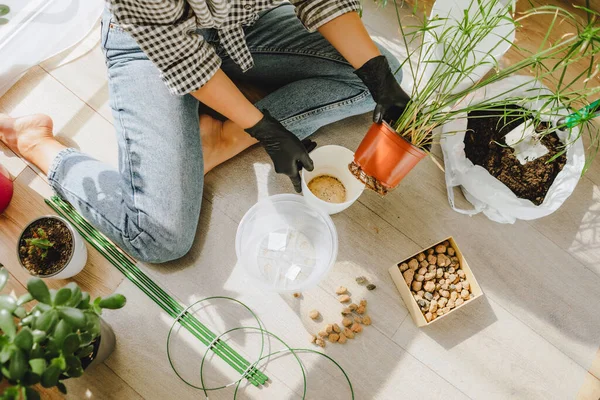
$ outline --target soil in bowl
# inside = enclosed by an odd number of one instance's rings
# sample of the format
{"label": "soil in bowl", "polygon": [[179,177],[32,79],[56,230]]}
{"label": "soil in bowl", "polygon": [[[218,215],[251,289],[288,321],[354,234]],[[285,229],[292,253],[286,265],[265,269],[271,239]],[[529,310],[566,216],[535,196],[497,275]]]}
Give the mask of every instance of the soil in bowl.
{"label": "soil in bowl", "polygon": [[[45,276],[55,274],[64,268],[70,260],[73,249],[73,238],[69,229],[62,221],[51,218],[43,218],[33,223],[26,229],[21,238],[19,245],[19,256],[22,263],[28,270],[31,274]],[[29,239],[45,239],[48,241],[43,243],[52,243],[46,249],[27,244],[32,243]]]}
{"label": "soil in bowl", "polygon": [[[547,162],[563,150],[564,146],[554,131],[542,137],[541,142],[548,150],[547,154],[535,160],[522,165],[516,157],[512,148],[507,146],[504,137],[512,130],[529,118],[515,115],[503,117],[504,111],[484,110],[469,112],[467,130],[464,141],[466,157],[475,164],[484,168],[493,176],[503,183],[518,197],[532,201],[536,205],[542,204],[549,189],[558,174],[566,164],[566,155],[562,154],[551,162]],[[507,107],[507,109],[518,110],[517,106]],[[546,129],[544,125],[539,129]]]}
{"label": "soil in bowl", "polygon": [[312,179],[307,185],[309,189],[315,196],[324,201],[331,203],[342,203],[346,201],[346,188],[340,180],[330,175],[321,175]]}

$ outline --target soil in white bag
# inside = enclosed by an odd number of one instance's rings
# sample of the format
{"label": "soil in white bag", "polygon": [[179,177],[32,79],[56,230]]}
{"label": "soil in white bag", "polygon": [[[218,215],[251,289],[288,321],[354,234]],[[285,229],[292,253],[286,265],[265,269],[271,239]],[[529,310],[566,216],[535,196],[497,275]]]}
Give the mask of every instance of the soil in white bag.
{"label": "soil in white bag", "polygon": [[[449,204],[457,212],[468,215],[483,213],[491,220],[502,223],[514,223],[517,219],[532,220],[546,216],[556,211],[573,192],[581,176],[585,163],[585,156],[578,126],[566,131],[558,130],[542,139],[540,143],[548,149],[548,153],[522,165],[514,155],[514,149],[506,145],[503,139],[511,130],[524,122],[523,118],[498,122],[498,118],[477,119],[465,114],[442,126],[442,138],[440,142],[444,157],[446,181]],[[465,99],[465,103],[476,104],[487,98],[495,101],[514,100],[514,105],[536,112],[546,106],[545,95],[550,93],[549,89],[527,76],[513,76],[494,83],[476,91]],[[567,108],[556,107],[555,114],[543,119],[545,123],[552,124],[573,112]],[[458,207],[454,200],[455,188],[460,188],[473,207],[469,209]],[[565,154],[548,163],[549,159],[559,151],[563,150],[563,142],[566,146]],[[537,98],[533,97],[537,93],[541,95]],[[488,109],[485,115],[491,114]]]}
{"label": "soil in white bag", "polygon": [[[564,146],[555,133],[547,134],[542,137],[539,143],[547,149],[546,154],[524,164],[519,161],[513,147],[508,146],[505,140],[506,135],[524,122],[524,118],[517,116],[508,116],[503,118],[504,111],[485,110],[469,112],[468,128],[464,140],[466,157],[474,164],[482,166],[493,176],[506,185],[514,194],[520,198],[529,200],[536,205],[541,205],[549,189],[558,174],[565,166],[567,157],[564,153],[549,163],[551,159],[564,150]],[[547,129],[547,124],[542,122],[537,128],[538,132]]]}

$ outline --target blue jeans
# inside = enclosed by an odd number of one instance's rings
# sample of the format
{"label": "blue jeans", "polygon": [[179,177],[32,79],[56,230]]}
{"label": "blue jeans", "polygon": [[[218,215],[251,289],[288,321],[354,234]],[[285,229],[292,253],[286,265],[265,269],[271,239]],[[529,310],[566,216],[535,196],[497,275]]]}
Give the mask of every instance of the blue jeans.
{"label": "blue jeans", "polygon": [[[158,70],[130,36],[114,23],[110,14],[105,12],[102,23],[102,46],[106,57],[111,105],[119,149],[118,170],[73,149],[66,149],[57,156],[49,172],[49,181],[57,194],[72,204],[89,221],[124,250],[141,261],[159,263],[179,258],[188,252],[194,240],[202,201],[203,183],[203,158],[199,127],[199,103],[192,95],[172,96],[162,81]],[[247,43],[256,65],[244,74],[219,45],[216,30],[199,30],[205,39],[214,45],[223,61],[222,69],[231,78],[279,88],[255,104],[260,109],[266,109],[288,129],[303,140],[323,126],[348,117],[372,111],[375,104],[369,92],[344,59],[320,34],[307,32],[295,15],[292,5],[283,5],[263,13],[254,25],[246,28]],[[394,71],[400,63],[385,50],[380,49],[388,58]]]}

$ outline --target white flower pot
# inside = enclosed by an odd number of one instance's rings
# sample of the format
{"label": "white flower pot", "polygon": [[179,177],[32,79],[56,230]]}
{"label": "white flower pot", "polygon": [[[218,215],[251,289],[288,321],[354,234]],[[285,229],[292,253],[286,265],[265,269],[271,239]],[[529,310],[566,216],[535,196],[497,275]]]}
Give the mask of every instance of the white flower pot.
{"label": "white flower pot", "polygon": [[54,273],[49,275],[39,275],[40,278],[63,279],[72,277],[78,274],[85,267],[87,260],[87,248],[82,237],[73,227],[70,223],[61,217],[48,215],[40,217],[30,222],[24,229],[17,243],[17,255],[22,267],[29,273],[32,274],[22,263],[19,253],[19,248],[21,241],[23,235],[32,224],[42,219],[53,219],[58,220],[64,224],[70,231],[72,239],[72,250],[70,259],[63,267],[60,271]]}
{"label": "white flower pot", "polygon": [[116,345],[116,338],[114,332],[109,324],[101,318],[100,319],[101,332],[99,338],[99,344],[93,359],[89,365],[85,369],[87,370],[105,361],[112,353]]}

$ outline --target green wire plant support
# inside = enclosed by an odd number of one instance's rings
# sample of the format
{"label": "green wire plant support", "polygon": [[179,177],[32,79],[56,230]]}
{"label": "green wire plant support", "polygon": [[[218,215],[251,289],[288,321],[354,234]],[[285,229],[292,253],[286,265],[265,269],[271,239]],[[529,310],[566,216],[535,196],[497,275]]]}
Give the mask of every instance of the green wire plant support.
{"label": "green wire plant support", "polygon": [[85,240],[167,313],[177,321],[206,346],[255,386],[261,386],[270,379],[253,365],[241,356],[219,337],[212,332],[196,318],[188,312],[186,308],[148,277],[138,266],[103,235],[92,226],[68,203],[56,196],[44,200],[55,212],[72,223]]}

